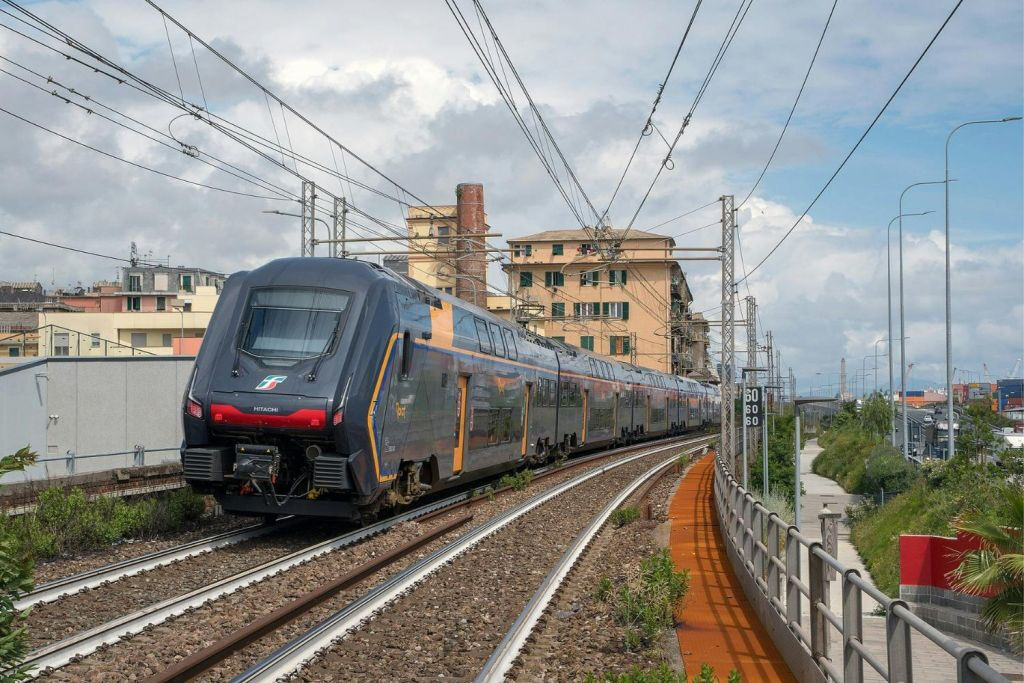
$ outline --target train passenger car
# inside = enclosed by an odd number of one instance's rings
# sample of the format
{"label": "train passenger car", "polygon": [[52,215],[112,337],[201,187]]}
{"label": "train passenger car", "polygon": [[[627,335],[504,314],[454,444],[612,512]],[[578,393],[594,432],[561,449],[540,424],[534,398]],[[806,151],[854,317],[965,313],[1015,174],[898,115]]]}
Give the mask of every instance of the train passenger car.
{"label": "train passenger car", "polygon": [[226,283],[199,354],[184,399],[183,475],[196,489],[213,493],[226,511],[247,514],[293,514],[371,518],[381,506],[404,505],[422,495],[576,450],[599,447],[696,427],[679,407],[690,400],[691,382],[615,361],[538,336],[472,305],[370,263],[344,259],[279,259],[252,271],[235,274]]}

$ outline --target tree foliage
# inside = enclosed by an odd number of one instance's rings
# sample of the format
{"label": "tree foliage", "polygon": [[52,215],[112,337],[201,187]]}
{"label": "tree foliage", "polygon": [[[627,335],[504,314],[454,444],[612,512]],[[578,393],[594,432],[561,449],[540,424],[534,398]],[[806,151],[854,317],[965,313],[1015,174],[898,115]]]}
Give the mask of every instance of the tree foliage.
{"label": "tree foliage", "polygon": [[1018,655],[1024,652],[1024,540],[1021,525],[1024,520],[1024,489],[1010,481],[1001,487],[1000,508],[994,518],[977,512],[956,523],[956,530],[978,536],[983,546],[979,549],[966,551],[960,555],[958,567],[948,576],[957,590],[977,595],[987,595],[994,592],[985,602],[981,614],[990,630],[1005,632]]}
{"label": "tree foliage", "polygon": [[[2,533],[0,537],[0,673],[0,680],[11,681],[22,680],[28,677],[28,672],[21,664],[27,652],[27,635],[25,625],[27,612],[15,610],[14,604],[21,596],[32,590],[33,563],[30,555],[25,552],[16,538],[8,533]],[[20,471],[34,463],[37,456],[27,445],[13,454],[0,458],[0,476],[15,471]]]}

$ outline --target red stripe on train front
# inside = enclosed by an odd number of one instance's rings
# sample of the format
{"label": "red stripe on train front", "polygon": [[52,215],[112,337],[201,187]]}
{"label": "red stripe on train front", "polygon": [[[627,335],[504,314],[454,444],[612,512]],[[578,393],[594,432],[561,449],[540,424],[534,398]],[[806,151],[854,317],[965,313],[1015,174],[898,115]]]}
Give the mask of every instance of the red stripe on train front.
{"label": "red stripe on train front", "polygon": [[210,408],[211,418],[215,424],[269,427],[277,427],[307,429],[319,429],[324,427],[326,423],[326,414],[325,410],[307,409],[300,409],[288,415],[256,414],[244,412],[233,406],[225,404],[213,404]]}

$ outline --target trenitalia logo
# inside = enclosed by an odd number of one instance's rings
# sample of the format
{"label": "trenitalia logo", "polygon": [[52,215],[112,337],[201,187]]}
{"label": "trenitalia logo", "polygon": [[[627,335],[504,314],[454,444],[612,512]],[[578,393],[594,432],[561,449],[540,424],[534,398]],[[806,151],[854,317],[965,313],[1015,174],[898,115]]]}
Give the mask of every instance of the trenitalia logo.
{"label": "trenitalia logo", "polygon": [[254,390],[267,391],[275,389],[278,385],[286,380],[288,376],[278,375],[270,375],[261,380]]}

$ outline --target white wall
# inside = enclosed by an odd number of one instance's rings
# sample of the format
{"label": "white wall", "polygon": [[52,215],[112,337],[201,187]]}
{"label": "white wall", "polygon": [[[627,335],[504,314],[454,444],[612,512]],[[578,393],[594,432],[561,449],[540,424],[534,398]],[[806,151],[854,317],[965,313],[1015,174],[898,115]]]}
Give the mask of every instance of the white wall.
{"label": "white wall", "polygon": [[[47,359],[0,371],[0,455],[7,455],[28,444],[42,461],[24,474],[14,473],[4,476],[5,483],[29,479],[43,479],[71,474],[120,468],[137,464],[133,452],[138,445],[146,448],[145,465],[178,461],[177,449],[182,441],[181,400],[195,360],[191,357],[82,358],[68,357]],[[119,454],[92,458],[81,457],[95,454]],[[70,453],[75,461],[69,466]]]}

